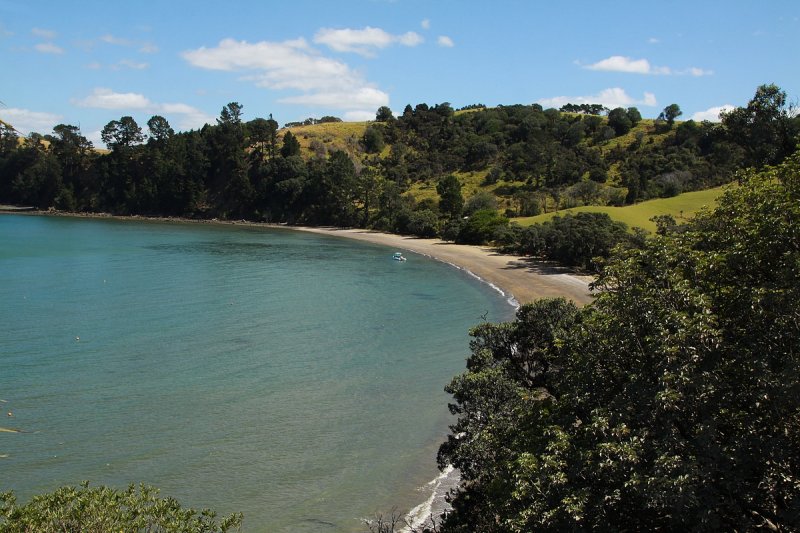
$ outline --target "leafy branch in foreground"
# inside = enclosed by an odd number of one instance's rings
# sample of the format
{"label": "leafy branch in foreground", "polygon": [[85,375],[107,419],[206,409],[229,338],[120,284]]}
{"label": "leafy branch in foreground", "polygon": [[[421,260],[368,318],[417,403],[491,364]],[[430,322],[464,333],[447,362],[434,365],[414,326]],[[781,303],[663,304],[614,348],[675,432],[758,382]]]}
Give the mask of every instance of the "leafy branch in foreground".
{"label": "leafy branch in foreground", "polygon": [[474,329],[467,371],[453,380],[447,390],[455,397],[450,409],[459,417],[448,440],[440,449],[439,464],[451,464],[462,472],[462,484],[453,499],[453,510],[445,519],[442,531],[706,530],[800,531],[800,224],[800,151],[779,166],[741,173],[741,186],[726,191],[714,212],[705,212],[678,231],[667,227],[638,247],[619,248],[607,262],[596,283],[599,295],[594,303],[580,310],[564,300],[543,300],[520,308],[514,323],[483,324]]}
{"label": "leafy branch in foreground", "polygon": [[138,487],[131,485],[125,491],[106,487],[90,487],[87,481],[79,487],[64,486],[51,493],[34,496],[26,505],[18,505],[13,492],[0,493],[0,533],[35,532],[41,533],[62,532],[100,533],[112,531],[169,533],[223,533],[240,529],[242,516],[239,512],[225,517],[217,524],[215,512],[205,509],[199,512],[193,509],[183,508],[178,501],[172,498],[159,498],[157,489],[143,485]]}

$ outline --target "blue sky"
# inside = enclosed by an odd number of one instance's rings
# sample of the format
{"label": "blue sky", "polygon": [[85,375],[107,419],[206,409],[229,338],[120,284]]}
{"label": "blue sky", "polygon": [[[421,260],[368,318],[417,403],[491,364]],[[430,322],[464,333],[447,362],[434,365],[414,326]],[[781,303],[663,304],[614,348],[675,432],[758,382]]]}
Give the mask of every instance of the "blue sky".
{"label": "blue sky", "polygon": [[194,129],[213,121],[231,100],[243,105],[245,120],[272,115],[280,124],[329,114],[348,120],[373,119],[378,106],[387,105],[400,114],[406,104],[450,102],[456,108],[475,103],[490,105],[540,103],[546,107],[559,107],[567,102],[601,103],[609,107],[637,106],[645,117],[654,117],[671,102],[680,105],[684,119],[715,119],[720,107],[745,105],[761,83],[777,83],[795,103],[800,95],[800,2],[794,0],[758,1],[528,1],[382,0],[188,1],[0,0],[0,117],[23,132],[48,133],[57,123],[75,124],[99,146],[99,132],[107,122],[131,114],[143,128],[153,114],[163,115],[178,130]]}

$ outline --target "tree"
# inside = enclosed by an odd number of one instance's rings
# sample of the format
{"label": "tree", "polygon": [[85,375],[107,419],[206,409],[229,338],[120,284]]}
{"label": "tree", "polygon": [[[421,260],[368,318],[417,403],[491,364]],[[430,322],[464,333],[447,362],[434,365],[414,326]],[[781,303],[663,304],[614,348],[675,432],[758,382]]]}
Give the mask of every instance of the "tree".
{"label": "tree", "polygon": [[174,131],[167,120],[163,117],[159,115],[155,115],[149,119],[147,123],[150,133],[150,139],[157,143],[162,144],[169,140],[174,135]]}
{"label": "tree", "polygon": [[666,129],[669,130],[673,127],[675,119],[683,113],[678,105],[673,103],[663,109],[663,110],[659,115],[657,120],[661,121],[665,121],[666,125]]}
{"label": "tree", "polygon": [[456,244],[485,244],[494,240],[495,236],[499,229],[508,226],[509,221],[505,216],[501,215],[494,209],[484,209],[477,211],[470,216],[464,225],[460,230],[455,240]]}
{"label": "tree", "polygon": [[747,155],[745,163],[751,165],[777,164],[793,151],[800,128],[800,119],[794,117],[794,109],[786,102],[786,93],[774,84],[758,86],[755,94],[746,107],[740,107],[720,114],[721,120],[729,139],[743,147]]}
{"label": "tree", "polygon": [[381,106],[376,113],[376,122],[388,122],[394,120],[393,114],[390,108],[386,106]]}
{"label": "tree", "polygon": [[636,107],[629,107],[626,111],[627,116],[631,123],[634,128],[642,119],[641,113],[639,111]]}
{"label": "tree", "polygon": [[291,132],[292,131],[287,131],[283,138],[283,142],[282,147],[280,152],[282,157],[287,158],[293,156],[299,155],[301,147],[300,143],[297,139]]}
{"label": "tree", "polygon": [[217,120],[217,125],[224,125],[241,126],[242,120],[243,106],[237,102],[229,102],[221,111],[220,116]]}
{"label": "tree", "polygon": [[441,214],[450,218],[460,217],[463,208],[464,200],[461,191],[461,185],[457,177],[451,174],[441,179],[437,184],[436,190],[440,197],[439,206],[439,210]]}
{"label": "tree", "polygon": [[491,210],[496,211],[498,208],[497,198],[492,194],[486,191],[480,191],[475,194],[466,201],[463,209],[463,213],[468,216],[480,210]]}
{"label": "tree", "polygon": [[372,154],[381,152],[385,145],[383,133],[381,127],[377,127],[373,125],[369,125],[366,129],[361,141],[366,152]]}
{"label": "tree", "polygon": [[87,482],[80,487],[64,486],[51,493],[38,495],[25,505],[18,505],[13,492],[0,493],[0,531],[11,533],[33,531],[44,533],[70,532],[101,533],[112,531],[168,531],[178,533],[223,533],[239,529],[243,521],[240,513],[227,516],[217,523],[215,512],[205,509],[200,512],[190,508],[184,508],[174,498],[160,498],[156,489],[142,485],[138,488],[132,485],[125,490],[118,490],[106,487],[89,487]]}
{"label": "tree", "polygon": [[125,150],[135,145],[141,144],[144,140],[144,135],[141,129],[133,118],[129,116],[122,116],[119,121],[113,120],[106,125],[101,132],[101,139],[108,147],[115,151]]}
{"label": "tree", "polygon": [[608,125],[613,128],[617,136],[623,135],[629,131],[632,126],[632,122],[627,112],[624,108],[618,107],[609,112],[608,117]]}
{"label": "tree", "polygon": [[485,324],[473,329],[467,371],[448,386],[457,420],[440,451],[440,465],[451,464],[462,471],[462,481],[443,531],[706,530],[796,530],[800,524],[800,363],[800,282],[797,269],[800,253],[796,232],[800,208],[800,151],[779,166],[741,174],[741,186],[727,190],[714,211],[703,213],[681,228],[662,223],[660,233],[635,246],[621,248],[608,261],[595,284],[596,302],[580,310],[563,300],[543,300],[521,307],[514,322],[500,325]]}

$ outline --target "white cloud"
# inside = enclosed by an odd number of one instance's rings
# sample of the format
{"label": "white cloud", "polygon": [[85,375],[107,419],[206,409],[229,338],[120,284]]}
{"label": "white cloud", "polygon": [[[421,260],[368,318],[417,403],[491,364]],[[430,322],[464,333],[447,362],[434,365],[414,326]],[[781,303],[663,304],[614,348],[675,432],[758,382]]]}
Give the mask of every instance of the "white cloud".
{"label": "white cloud", "polygon": [[424,42],[424,38],[420,35],[415,32],[410,31],[398,36],[397,40],[401,45],[409,47],[415,47]]}
{"label": "white cloud", "polygon": [[[669,67],[657,66],[651,65],[647,59],[635,59],[628,57],[615,55],[590,65],[583,66],[587,69],[599,71],[631,73],[649,75],[683,75],[702,76],[714,74],[712,71],[703,69],[696,67],[691,67],[681,70],[676,70]],[[652,38],[649,42],[654,42]]]}
{"label": "white cloud", "polygon": [[33,35],[47,40],[52,40],[56,38],[57,34],[55,31],[39,28],[34,28],[30,31]]}
{"label": "white cloud", "polygon": [[283,98],[281,102],[302,105],[309,105],[351,110],[362,109],[375,109],[388,103],[389,96],[369,82],[343,62],[322,56],[303,39],[280,42],[263,42],[252,43],[225,39],[213,48],[201,48],[184,52],[182,56],[193,66],[210,70],[233,71],[250,71],[243,79],[254,82],[257,86],[274,90],[295,90],[304,93]]}
{"label": "white cloud", "polygon": [[101,35],[100,40],[108,44],[120,46],[130,46],[132,43],[128,40],[123,38],[119,38],[114,36],[110,34],[106,34],[102,36]]}
{"label": "white cloud", "polygon": [[691,67],[685,71],[682,71],[681,74],[685,73],[696,77],[710,75],[714,73],[710,70],[706,70],[699,68],[695,67]]}
{"label": "white cloud", "polygon": [[627,107],[640,105],[651,107],[658,105],[654,93],[645,92],[642,99],[638,100],[630,96],[621,88],[608,88],[595,95],[581,96],[558,96],[550,98],[541,99],[536,102],[545,107],[559,108],[567,103],[580,104],[600,104],[611,109],[619,107]]}
{"label": "white cloud", "polygon": [[299,104],[340,109],[375,109],[389,104],[389,96],[384,92],[371,87],[363,87],[356,90],[340,92],[330,92],[301,95],[283,98],[279,100],[282,103]]}
{"label": "white cloud", "polygon": [[343,120],[350,122],[361,122],[374,120],[376,115],[375,111],[367,111],[349,111],[345,112],[343,116]]}
{"label": "white cloud", "polygon": [[379,28],[373,28],[368,26],[363,29],[338,29],[324,28],[319,30],[314,37],[314,42],[325,45],[338,52],[352,52],[367,57],[374,57],[376,49],[383,49],[395,43],[411,47],[419,45],[424,41],[423,37],[413,31],[400,35],[393,35]]}
{"label": "white cloud", "polygon": [[427,19],[423,19],[420,24],[423,29],[430,29],[430,20],[426,18]]}
{"label": "white cloud", "polygon": [[660,43],[660,41],[659,39],[654,37],[650,37],[647,42],[650,44],[656,44]]}
{"label": "white cloud", "polygon": [[74,104],[81,107],[120,110],[134,109],[139,110],[145,110],[153,106],[153,103],[142,94],[134,93],[117,93],[107,88],[95,88],[92,94],[81,100],[73,101]]}
{"label": "white cloud", "polygon": [[44,134],[49,133],[55,125],[61,122],[63,116],[45,112],[40,112],[17,108],[7,108],[0,110],[0,119],[9,124],[25,135],[35,131]]}
{"label": "white cloud", "polygon": [[729,111],[735,108],[734,106],[729,104],[723,104],[725,105],[710,108],[704,111],[699,111],[694,113],[691,117],[691,119],[698,122],[701,121],[720,122],[720,113],[724,111]]}
{"label": "white cloud", "polygon": [[157,53],[159,49],[157,45],[153,44],[154,43],[144,42],[139,49],[139,51],[143,53],[150,54]]}
{"label": "white cloud", "polygon": [[85,68],[93,70],[98,70],[102,68],[102,64],[96,61],[93,61],[86,65]]}
{"label": "white cloud", "polygon": [[438,45],[444,47],[454,47],[455,45],[453,41],[450,37],[446,36],[439,36],[437,40]]}
{"label": "white cloud", "polygon": [[52,43],[39,43],[34,46],[35,50],[42,53],[53,54],[63,54],[64,50],[60,47]]}
{"label": "white cloud", "polygon": [[150,64],[143,62],[137,62],[127,59],[123,59],[115,65],[110,68],[117,70],[124,68],[128,68],[136,70],[142,70],[148,68]]}
{"label": "white cloud", "polygon": [[138,93],[117,93],[107,88],[95,88],[92,94],[83,99],[74,101],[73,104],[83,107],[112,110],[137,111],[152,114],[161,114],[175,117],[179,129],[190,129],[202,127],[205,123],[214,123],[214,117],[186,104],[180,103],[157,103]]}
{"label": "white cloud", "polygon": [[669,70],[662,67],[652,67],[647,59],[634,59],[623,56],[612,56],[596,63],[583,67],[590,70],[621,72],[644,74],[668,74]]}

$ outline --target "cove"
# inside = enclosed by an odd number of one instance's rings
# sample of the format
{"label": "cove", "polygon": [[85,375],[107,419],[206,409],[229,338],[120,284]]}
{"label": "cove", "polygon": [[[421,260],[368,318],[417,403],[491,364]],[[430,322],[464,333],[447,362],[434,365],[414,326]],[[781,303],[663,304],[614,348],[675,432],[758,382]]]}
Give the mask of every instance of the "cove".
{"label": "cove", "polygon": [[136,481],[154,485],[189,507],[211,507],[221,513],[244,512],[244,531],[359,531],[361,518],[396,507],[404,511],[426,500],[425,484],[436,476],[435,451],[446,434],[449,417],[444,385],[465,366],[470,328],[483,320],[508,320],[514,312],[499,293],[452,267],[410,253],[408,262],[393,261],[388,248],[319,235],[254,227],[11,215],[0,215],[0,396],[14,416],[3,423],[26,430],[24,434],[0,434],[0,490],[14,489],[20,499],[82,480],[122,487]]}

